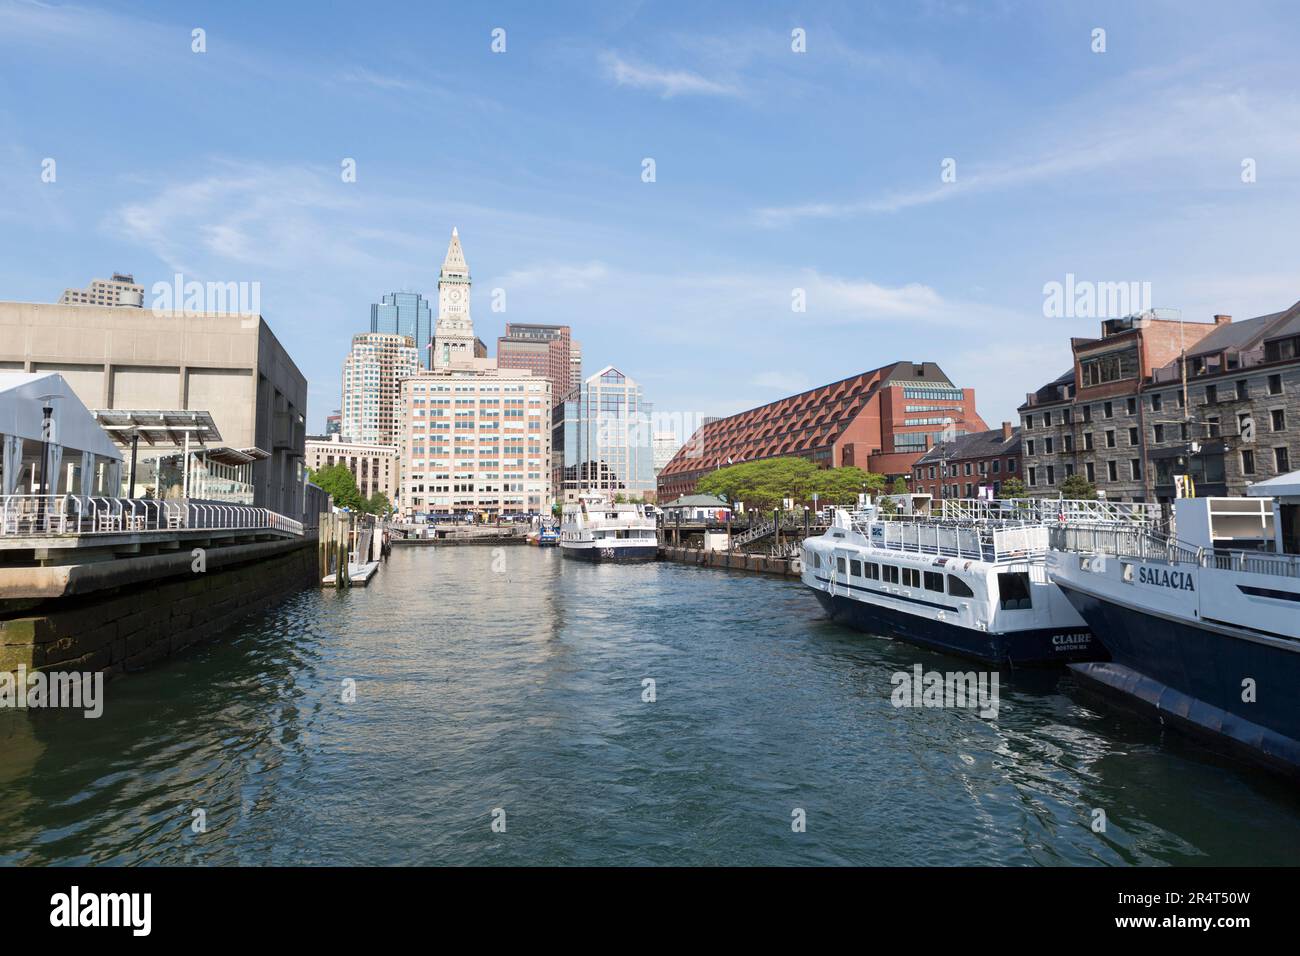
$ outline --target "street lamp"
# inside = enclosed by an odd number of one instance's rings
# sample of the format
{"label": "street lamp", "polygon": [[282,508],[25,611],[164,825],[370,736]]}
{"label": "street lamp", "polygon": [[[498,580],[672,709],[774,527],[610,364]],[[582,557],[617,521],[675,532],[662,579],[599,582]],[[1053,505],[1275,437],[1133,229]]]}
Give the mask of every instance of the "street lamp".
{"label": "street lamp", "polygon": [[53,495],[48,486],[48,463],[50,440],[53,428],[53,402],[61,396],[55,393],[39,396],[43,404],[42,411],[43,416],[41,433],[42,439],[42,446],[38,484],[38,525],[43,526],[45,522],[47,510],[47,495]]}

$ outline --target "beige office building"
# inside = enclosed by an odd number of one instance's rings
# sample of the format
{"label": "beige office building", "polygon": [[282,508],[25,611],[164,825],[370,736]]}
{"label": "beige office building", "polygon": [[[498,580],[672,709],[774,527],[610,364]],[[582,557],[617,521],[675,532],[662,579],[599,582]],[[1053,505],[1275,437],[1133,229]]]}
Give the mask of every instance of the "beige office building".
{"label": "beige office building", "polygon": [[[187,316],[156,314],[150,310],[100,306],[0,302],[0,370],[60,373],[89,409],[143,412],[138,421],[159,420],[158,412],[208,411],[220,434],[220,446],[246,454],[223,456],[230,461],[248,459],[246,497],[253,503],[294,518],[302,513],[307,381],[261,316],[211,313]],[[137,446],[141,457],[177,456],[183,451],[164,437],[168,433],[144,431]],[[197,457],[215,450],[197,433],[190,451]],[[222,500],[240,500],[240,488],[230,488]],[[144,493],[139,480],[135,492]]]}
{"label": "beige office building", "polygon": [[396,499],[398,487],[398,449],[393,446],[346,441],[338,434],[333,436],[308,438],[306,442],[306,465],[310,472],[342,463],[351,471],[364,498],[369,498],[380,491],[392,502]]}
{"label": "beige office building", "polygon": [[396,444],[399,390],[401,380],[421,369],[419,351],[413,338],[407,335],[371,332],[353,336],[351,351],[344,362],[342,388],[341,433],[347,439],[368,444],[391,445]]}
{"label": "beige office building", "polygon": [[113,274],[111,279],[94,279],[87,289],[65,289],[59,304],[72,304],[95,305],[115,307],[142,307],[144,303],[144,287],[134,282],[133,274]]}
{"label": "beige office building", "polygon": [[487,516],[546,513],[550,506],[551,382],[524,369],[501,369],[495,361],[478,355],[470,310],[470,275],[455,229],[439,279],[439,315],[435,325],[432,367],[401,382],[400,488],[398,505],[405,516],[461,514]]}

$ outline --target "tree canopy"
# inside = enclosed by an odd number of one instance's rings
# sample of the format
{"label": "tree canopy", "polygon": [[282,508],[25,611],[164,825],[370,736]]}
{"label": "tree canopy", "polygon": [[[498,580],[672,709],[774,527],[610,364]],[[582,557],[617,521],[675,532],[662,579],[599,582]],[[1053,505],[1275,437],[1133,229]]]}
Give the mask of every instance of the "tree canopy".
{"label": "tree canopy", "polygon": [[392,510],[390,501],[383,492],[375,492],[370,498],[363,498],[351,471],[346,465],[340,463],[309,472],[309,480],[331,495],[335,507],[344,508],[354,511],[385,516]]}
{"label": "tree canopy", "polygon": [[1065,478],[1060,487],[1062,497],[1069,499],[1093,500],[1097,498],[1096,488],[1083,475],[1075,474]]}
{"label": "tree canopy", "polygon": [[1028,496],[1027,488],[1021,480],[1017,478],[1010,478],[1003,481],[1000,486],[999,496],[1004,499],[1024,498]]}
{"label": "tree canopy", "polygon": [[797,504],[811,504],[813,495],[817,494],[819,503],[844,505],[854,503],[858,494],[864,491],[875,492],[882,490],[885,484],[885,477],[851,466],[839,468],[821,469],[809,459],[798,457],[782,457],[742,463],[721,468],[701,478],[696,485],[697,493],[715,495],[731,503],[742,501],[747,508],[763,510],[779,506],[784,499],[790,498]]}

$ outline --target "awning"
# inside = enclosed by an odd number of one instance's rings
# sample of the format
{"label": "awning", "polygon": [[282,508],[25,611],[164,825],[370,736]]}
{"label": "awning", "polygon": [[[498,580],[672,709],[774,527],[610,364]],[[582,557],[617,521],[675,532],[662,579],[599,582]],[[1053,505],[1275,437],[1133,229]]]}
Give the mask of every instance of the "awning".
{"label": "awning", "polygon": [[130,446],[134,434],[149,446],[157,444],[183,446],[188,435],[191,444],[205,445],[221,441],[221,435],[210,413],[206,411],[174,410],[136,410],[98,409],[93,412],[98,423],[117,443],[125,447]]}

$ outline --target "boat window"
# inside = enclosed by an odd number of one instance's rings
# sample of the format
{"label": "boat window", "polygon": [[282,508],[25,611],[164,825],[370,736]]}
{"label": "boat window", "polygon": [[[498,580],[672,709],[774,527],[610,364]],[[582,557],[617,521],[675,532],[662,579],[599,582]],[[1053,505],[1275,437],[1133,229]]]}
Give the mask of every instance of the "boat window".
{"label": "boat window", "polygon": [[846,561],[844,557],[837,557],[836,561],[837,569],[840,574],[844,574],[846,571]]}
{"label": "boat window", "polygon": [[947,576],[948,586],[948,592],[950,595],[963,597],[973,597],[973,590],[962,580],[954,575],[950,574]]}
{"label": "boat window", "polygon": [[895,566],[881,565],[885,582],[895,584],[899,583],[899,569]]}
{"label": "boat window", "polygon": [[902,568],[902,574],[903,578],[902,582],[905,587],[909,587],[920,588],[920,570],[911,568]]}
{"label": "boat window", "polygon": [[944,583],[942,573],[928,571],[924,573],[924,585],[926,590],[943,593],[944,589]]}
{"label": "boat window", "polygon": [[1006,572],[997,574],[1001,608],[1005,610],[1020,609],[1028,609],[1032,607],[1029,584],[1029,576],[1027,572]]}
{"label": "boat window", "polygon": [[820,568],[821,566],[820,554],[814,551],[812,554],[813,558],[813,564],[815,568]]}
{"label": "boat window", "polygon": [[850,572],[853,577],[862,577],[862,561],[853,558],[850,562]]}
{"label": "boat window", "polygon": [[880,576],[880,566],[871,562],[866,562],[864,568],[866,578],[875,580],[879,580]]}

